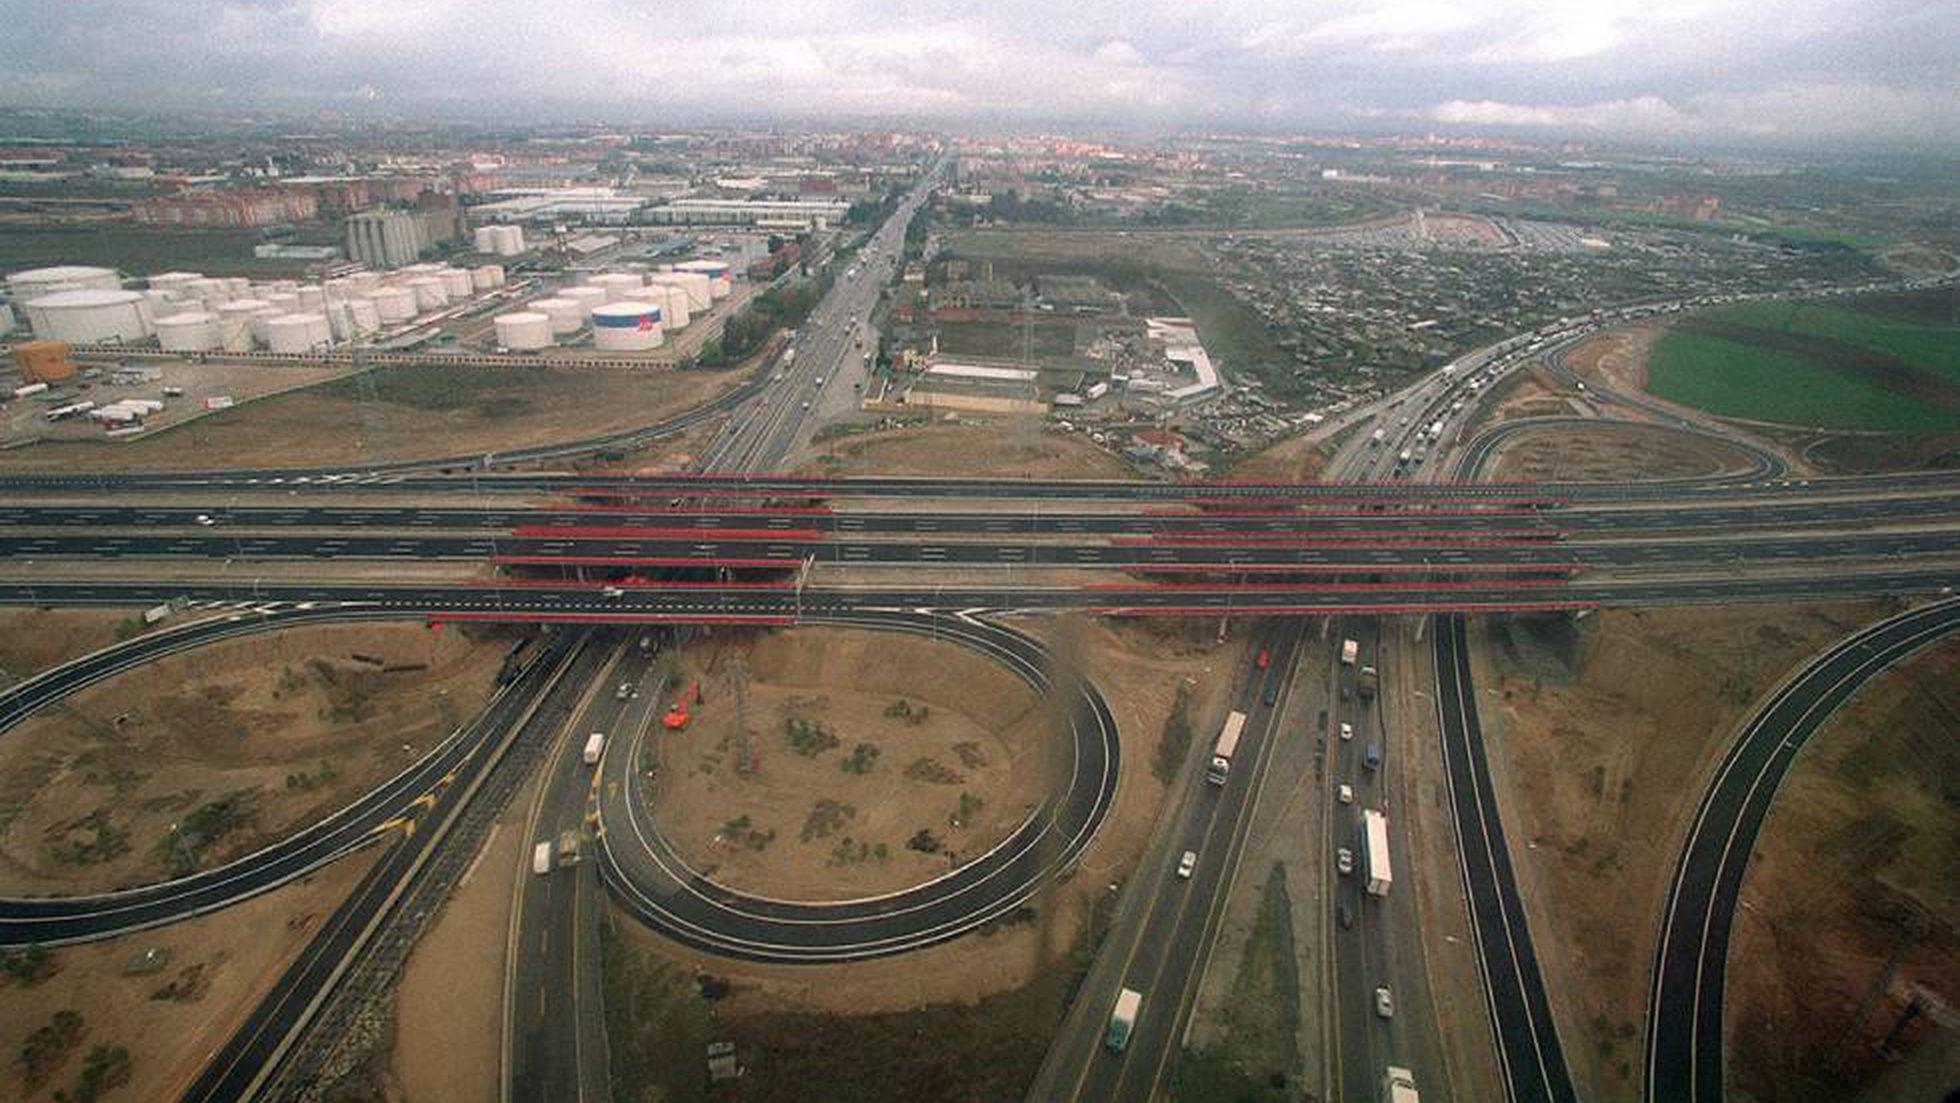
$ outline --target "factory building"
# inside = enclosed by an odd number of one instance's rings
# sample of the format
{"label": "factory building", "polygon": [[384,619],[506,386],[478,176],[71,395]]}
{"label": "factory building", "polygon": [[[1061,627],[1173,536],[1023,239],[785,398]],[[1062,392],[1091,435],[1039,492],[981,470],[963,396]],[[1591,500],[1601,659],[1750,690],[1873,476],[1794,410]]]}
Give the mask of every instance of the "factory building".
{"label": "factory building", "polygon": [[260,227],[312,220],[318,216],[319,199],[311,190],[288,188],[256,188],[249,189],[201,190],[137,200],[130,206],[135,221],[147,225],[182,227]]}
{"label": "factory building", "polygon": [[733,200],[690,198],[674,200],[666,204],[648,209],[646,216],[656,223],[676,225],[766,225],[770,228],[789,230],[822,230],[841,223],[848,213],[850,204],[842,200]]}
{"label": "factory building", "polygon": [[906,394],[907,405],[1003,414],[1043,414],[1048,408],[1040,397],[1038,372],[1026,368],[942,361],[931,364]]}

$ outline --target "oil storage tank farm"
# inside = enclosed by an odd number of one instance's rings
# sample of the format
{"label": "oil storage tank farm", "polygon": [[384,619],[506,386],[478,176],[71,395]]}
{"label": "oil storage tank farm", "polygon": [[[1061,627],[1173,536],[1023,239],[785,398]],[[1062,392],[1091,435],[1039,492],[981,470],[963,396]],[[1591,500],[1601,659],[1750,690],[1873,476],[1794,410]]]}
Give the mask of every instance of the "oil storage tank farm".
{"label": "oil storage tank farm", "polygon": [[153,324],[149,304],[140,292],[102,289],[79,289],[43,294],[25,303],[28,323],[37,336],[78,345],[140,341],[153,333]]}
{"label": "oil storage tank farm", "polygon": [[660,307],[648,302],[620,302],[601,305],[592,309],[591,316],[595,348],[608,351],[645,351],[657,348],[664,342]]}

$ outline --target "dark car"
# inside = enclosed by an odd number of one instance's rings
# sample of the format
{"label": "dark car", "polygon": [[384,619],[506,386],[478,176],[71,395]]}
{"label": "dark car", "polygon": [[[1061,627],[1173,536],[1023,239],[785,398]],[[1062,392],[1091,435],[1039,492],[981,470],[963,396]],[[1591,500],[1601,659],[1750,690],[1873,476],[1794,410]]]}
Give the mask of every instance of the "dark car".
{"label": "dark car", "polygon": [[1337,904],[1337,918],[1340,926],[1344,929],[1350,929],[1353,924],[1353,913],[1345,902]]}

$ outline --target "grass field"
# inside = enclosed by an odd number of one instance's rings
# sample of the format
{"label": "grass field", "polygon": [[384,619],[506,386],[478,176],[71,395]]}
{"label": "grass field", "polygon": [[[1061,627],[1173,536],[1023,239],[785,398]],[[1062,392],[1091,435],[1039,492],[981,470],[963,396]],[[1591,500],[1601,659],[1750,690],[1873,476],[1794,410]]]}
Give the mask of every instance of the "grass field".
{"label": "grass field", "polygon": [[1698,315],[1672,328],[1656,345],[1648,369],[1649,390],[1664,398],[1724,416],[1823,428],[1929,433],[1960,428],[1960,321],[1955,318],[1952,292],[1932,296],[1898,297],[1849,306],[1803,303],[1744,304]]}
{"label": "grass field", "polygon": [[253,248],[259,239],[257,230],[151,230],[113,223],[72,229],[0,227],[0,271],[12,271],[48,265],[79,264],[116,268],[134,276],[181,270],[251,275],[292,272],[297,263],[290,260],[263,260],[253,257]]}
{"label": "grass field", "polygon": [[1024,334],[1023,326],[996,322],[942,322],[939,327],[940,349],[947,354],[1021,359],[1025,344],[1036,359],[1060,359],[1072,356],[1075,350],[1075,333],[1073,324],[1036,323]]}

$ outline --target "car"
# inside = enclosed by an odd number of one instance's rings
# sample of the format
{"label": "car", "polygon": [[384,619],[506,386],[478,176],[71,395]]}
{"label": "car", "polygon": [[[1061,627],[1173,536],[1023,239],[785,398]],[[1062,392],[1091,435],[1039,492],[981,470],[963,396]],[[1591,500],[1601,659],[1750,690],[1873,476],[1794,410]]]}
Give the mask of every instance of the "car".
{"label": "car", "polygon": [[1351,723],[1345,722],[1339,723],[1339,738],[1344,741],[1351,741],[1353,737],[1353,729]]}
{"label": "car", "polygon": [[621,587],[615,586],[605,586],[602,591],[602,596],[609,600],[617,600],[623,597],[624,591]]}
{"label": "car", "polygon": [[1275,682],[1269,682],[1264,691],[1261,699],[1264,706],[1270,707],[1275,704],[1279,685]]}
{"label": "car", "polygon": [[1257,669],[1264,670],[1270,666],[1271,658],[1270,652],[1268,648],[1262,646],[1258,651],[1256,657],[1255,662]]}
{"label": "car", "polygon": [[631,698],[633,691],[633,685],[629,682],[622,682],[617,686],[616,693],[616,699],[620,701],[625,701]]}
{"label": "car", "polygon": [[206,527],[212,526],[216,524],[216,519],[207,514],[199,514],[194,517],[195,524]]}
{"label": "car", "polygon": [[1353,913],[1345,902],[1337,903],[1337,919],[1342,929],[1350,929],[1353,924]]}
{"label": "car", "polygon": [[1337,789],[1337,798],[1340,804],[1352,804],[1354,797],[1351,785],[1342,782]]}
{"label": "car", "polygon": [[1387,986],[1377,986],[1374,991],[1375,1012],[1380,1018],[1392,1018],[1394,1009],[1391,991]]}
{"label": "car", "polygon": [[1342,875],[1348,875],[1352,873],[1354,866],[1354,854],[1348,847],[1339,847],[1336,853],[1337,870]]}
{"label": "car", "polygon": [[1177,875],[1181,878],[1187,879],[1191,877],[1197,861],[1197,853],[1192,850],[1185,850],[1181,856],[1177,868]]}
{"label": "car", "polygon": [[801,409],[806,411],[811,408],[811,403],[807,401],[801,402]]}

